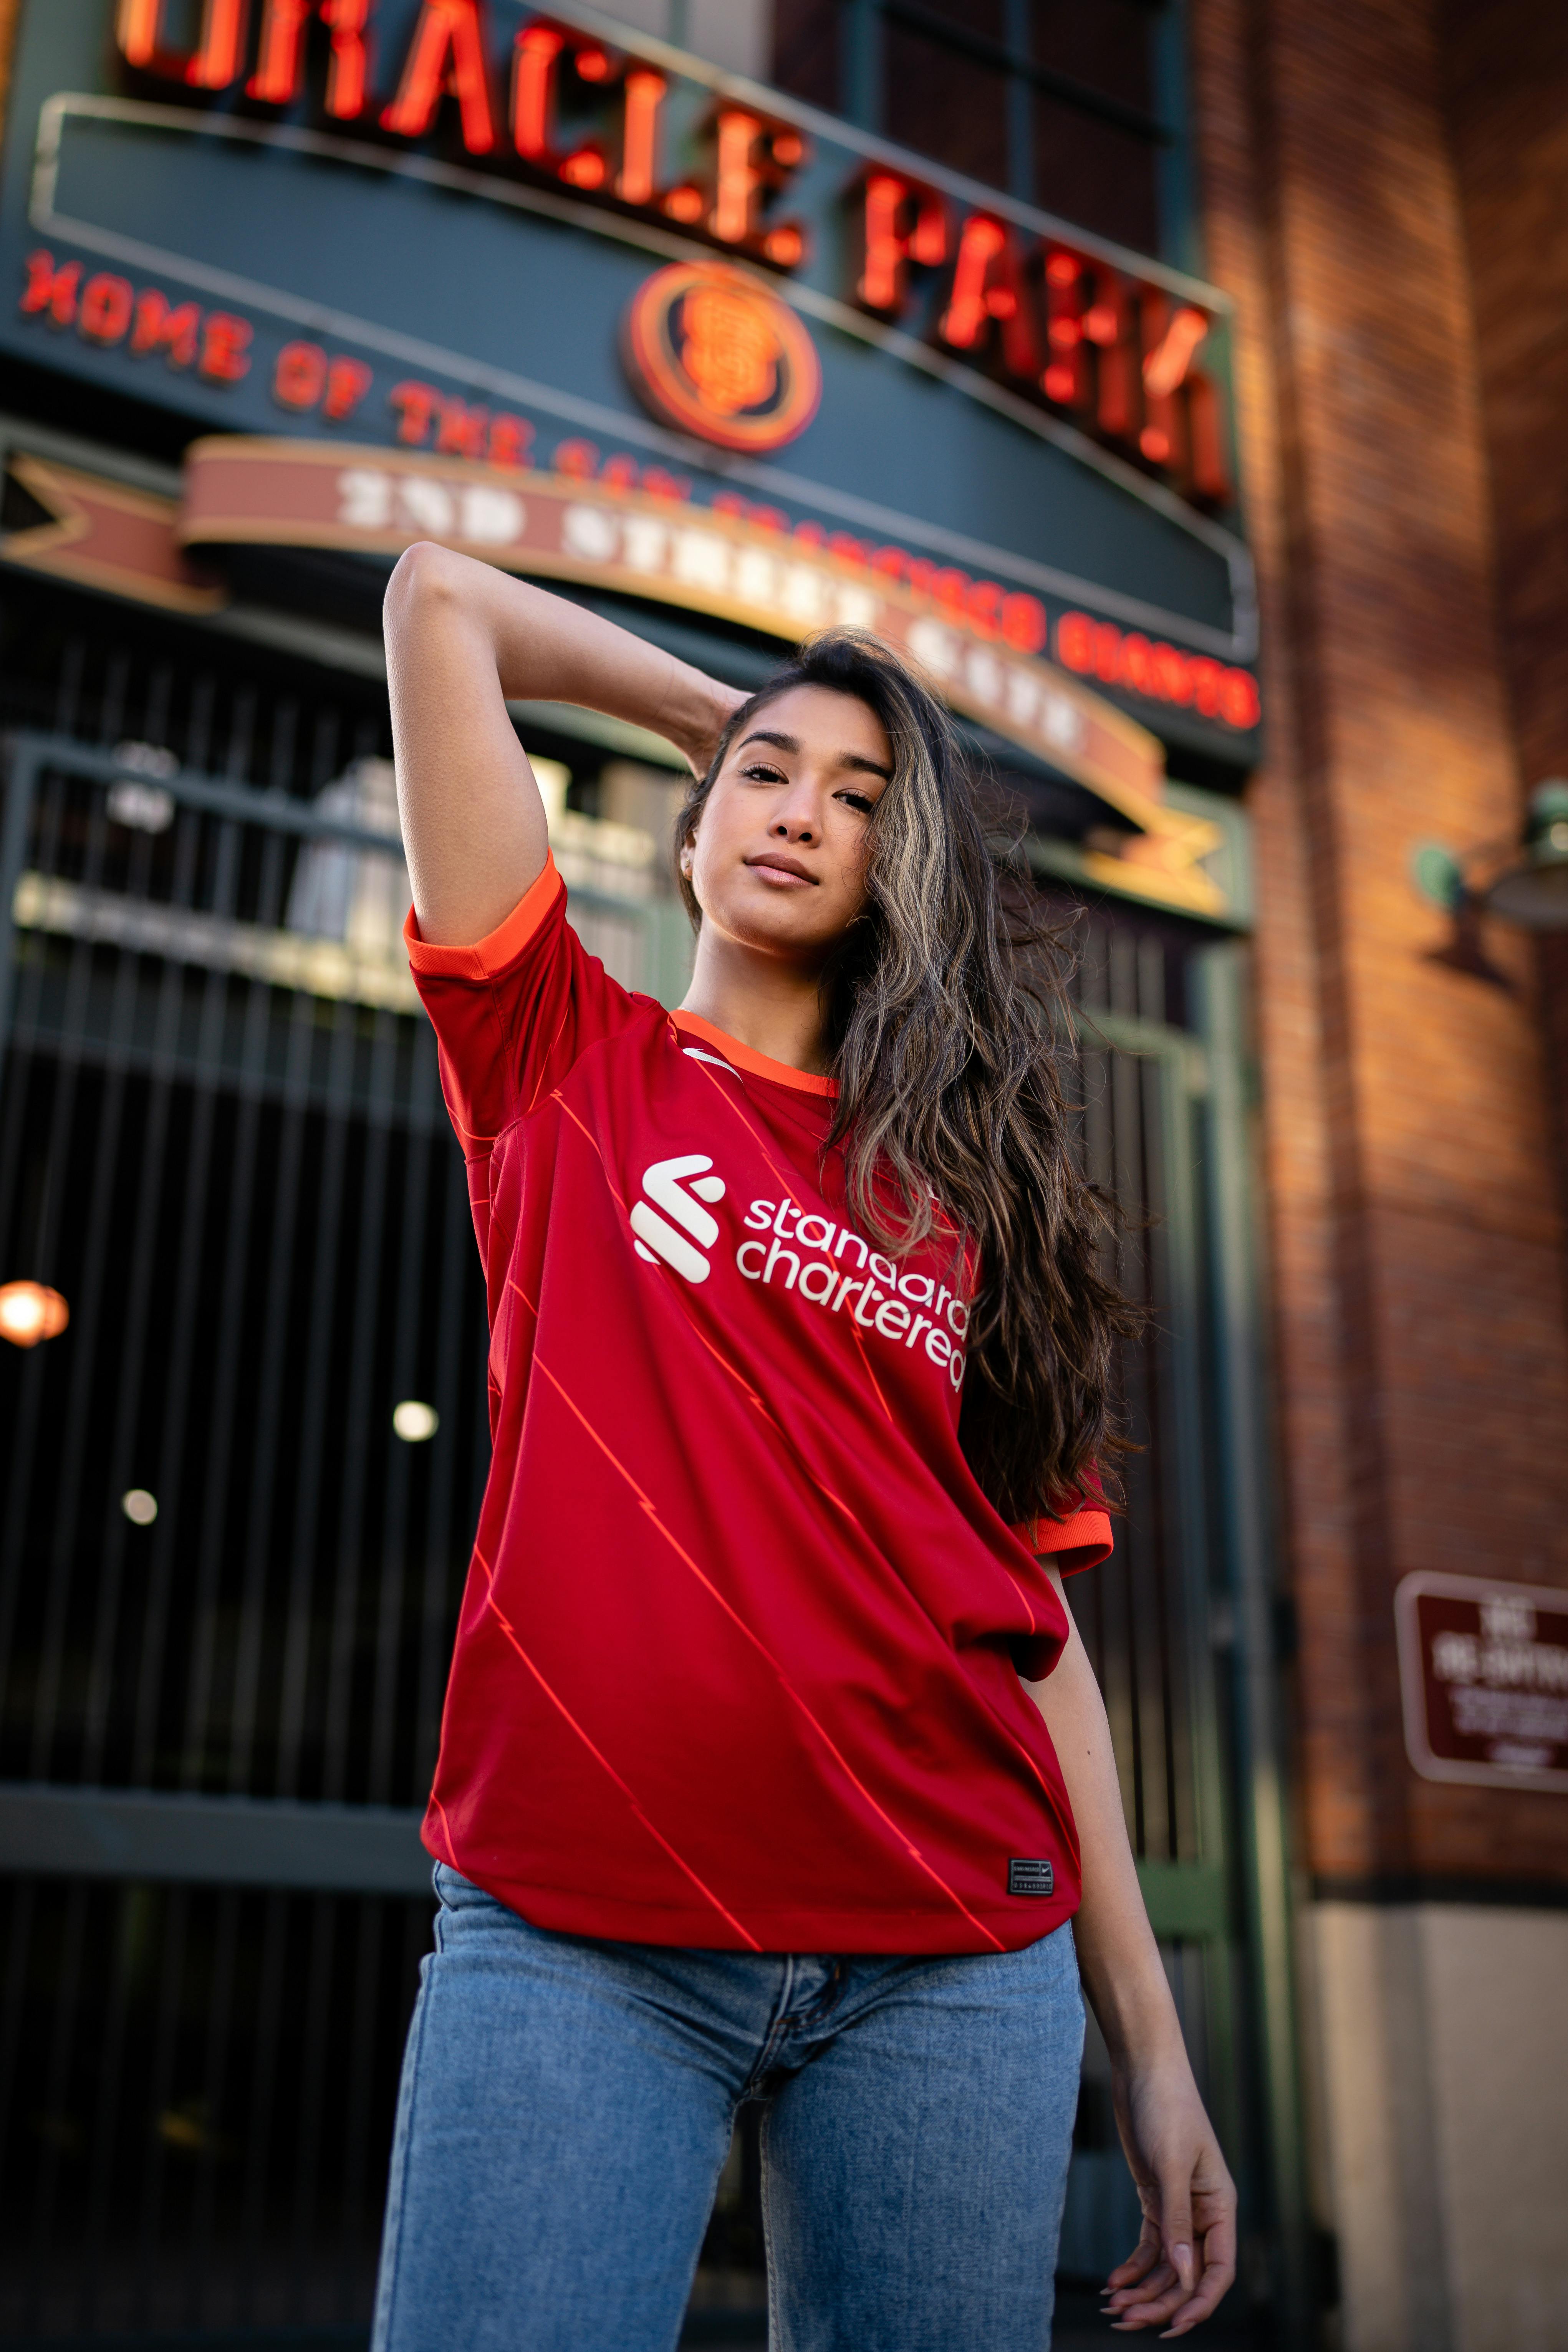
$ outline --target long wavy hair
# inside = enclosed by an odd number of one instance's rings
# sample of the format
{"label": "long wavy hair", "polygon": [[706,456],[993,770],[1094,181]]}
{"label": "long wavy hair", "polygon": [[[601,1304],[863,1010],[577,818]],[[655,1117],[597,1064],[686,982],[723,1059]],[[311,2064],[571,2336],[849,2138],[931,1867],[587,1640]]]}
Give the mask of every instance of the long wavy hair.
{"label": "long wavy hair", "polygon": [[[1106,1273],[1114,1228],[1110,1208],[1084,1178],[1075,1154],[1066,1073],[1072,1055],[1069,940],[1044,911],[1017,848],[987,824],[971,767],[939,698],[907,663],[870,633],[838,628],[810,640],[731,716],[705,776],[689,790],[676,823],[677,868],[731,745],[764,706],[800,685],[856,696],[880,719],[892,748],[893,776],[868,821],[865,904],[823,973],[824,1014],[837,1101],[826,1148],[843,1147],[847,1205],[858,1225],[892,1255],[938,1234],[978,1276],[967,1336],[960,1441],[979,1486],[1008,1524],[1068,1512],[1122,1447],[1112,1417],[1115,1342],[1137,1330],[1140,1318]],[[689,876],[679,883],[694,929],[702,918]]]}

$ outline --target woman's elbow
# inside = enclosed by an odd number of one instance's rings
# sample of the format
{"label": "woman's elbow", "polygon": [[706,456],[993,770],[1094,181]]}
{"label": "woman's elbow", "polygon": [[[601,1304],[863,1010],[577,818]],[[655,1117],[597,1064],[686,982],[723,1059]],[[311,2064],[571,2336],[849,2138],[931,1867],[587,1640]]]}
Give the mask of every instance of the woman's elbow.
{"label": "woman's elbow", "polygon": [[400,555],[388,582],[383,604],[386,628],[390,634],[442,607],[449,609],[462,601],[464,573],[476,569],[471,560],[433,541],[416,541]]}

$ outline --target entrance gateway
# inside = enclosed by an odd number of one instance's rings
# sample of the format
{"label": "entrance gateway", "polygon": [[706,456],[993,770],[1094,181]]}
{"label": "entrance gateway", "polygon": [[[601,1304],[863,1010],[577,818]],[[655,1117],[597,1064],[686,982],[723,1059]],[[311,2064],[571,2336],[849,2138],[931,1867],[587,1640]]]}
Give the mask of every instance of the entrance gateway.
{"label": "entrance gateway", "polygon": [[[0,686],[9,733],[0,859],[0,1279],[34,1278],[68,1302],[67,1332],[0,1364],[14,1451],[0,1545],[0,1868],[11,1958],[0,1993],[0,2090],[9,2158],[0,2333],[26,2337],[364,2321],[400,2042],[431,1906],[415,1826],[435,1750],[445,1659],[486,1462],[483,1298],[429,1035],[396,940],[406,893],[390,782],[376,608],[399,549],[428,536],[552,583],[742,686],[757,682],[791,640],[837,620],[873,626],[927,667],[1026,819],[1036,877],[1080,925],[1083,1149],[1127,1216],[1122,1280],[1153,1307],[1153,1339],[1122,1366],[1136,1454],[1115,1558],[1073,1596],[1105,1687],[1141,1874],[1205,2090],[1241,2183],[1255,2277],[1282,2293],[1300,2260],[1287,1941],[1244,1075],[1247,831],[1233,795],[1259,742],[1252,572],[1235,509],[1223,299],[1207,287],[579,8],[387,0],[333,18],[279,1],[23,0],[0,166],[0,339],[19,391],[4,432]],[[586,943],[625,981],[673,1002],[689,950],[658,856],[679,782],[668,748],[583,712],[517,711],[551,802],[553,845]],[[1102,2063],[1089,2053],[1063,2248],[1068,2275],[1101,2274],[1135,2228]],[[742,2134],[707,2246],[695,2309],[746,2308],[758,2275]]]}

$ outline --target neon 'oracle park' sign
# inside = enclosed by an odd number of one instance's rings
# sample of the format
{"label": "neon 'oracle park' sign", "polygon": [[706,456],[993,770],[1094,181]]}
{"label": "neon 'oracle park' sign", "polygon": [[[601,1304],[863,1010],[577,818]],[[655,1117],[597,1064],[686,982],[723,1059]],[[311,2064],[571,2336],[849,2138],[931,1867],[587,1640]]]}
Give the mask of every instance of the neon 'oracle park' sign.
{"label": "neon 'oracle park' sign", "polygon": [[172,34],[176,0],[118,0],[114,39],[132,87],[180,88],[192,102],[261,115],[309,109],[325,124],[397,145],[447,142],[475,169],[554,187],[786,278],[832,256],[839,297],[866,319],[975,369],[1205,509],[1230,503],[1229,434],[1219,378],[1205,365],[1217,323],[1209,306],[1087,239],[1036,232],[997,207],[964,201],[908,168],[872,157],[823,182],[804,116],[759,92],[738,97],[686,80],[656,45],[623,49],[562,18],[527,12],[502,31],[484,0],[424,0],[395,27],[378,23],[377,0],[204,0],[186,46]]}

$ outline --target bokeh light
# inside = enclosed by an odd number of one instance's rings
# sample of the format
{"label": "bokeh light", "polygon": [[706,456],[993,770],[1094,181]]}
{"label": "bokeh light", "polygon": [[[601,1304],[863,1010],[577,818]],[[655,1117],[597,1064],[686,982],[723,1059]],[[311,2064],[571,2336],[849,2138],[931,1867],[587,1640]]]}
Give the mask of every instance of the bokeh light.
{"label": "bokeh light", "polygon": [[439,1425],[438,1414],[429,1403],[415,1400],[405,1400],[396,1405],[392,1415],[395,1433],[406,1443],[421,1443],[433,1437]]}
{"label": "bokeh light", "polygon": [[36,1281],[23,1279],[0,1286],[0,1336],[17,1347],[29,1348],[65,1330],[70,1316],[67,1302],[58,1292]]}

